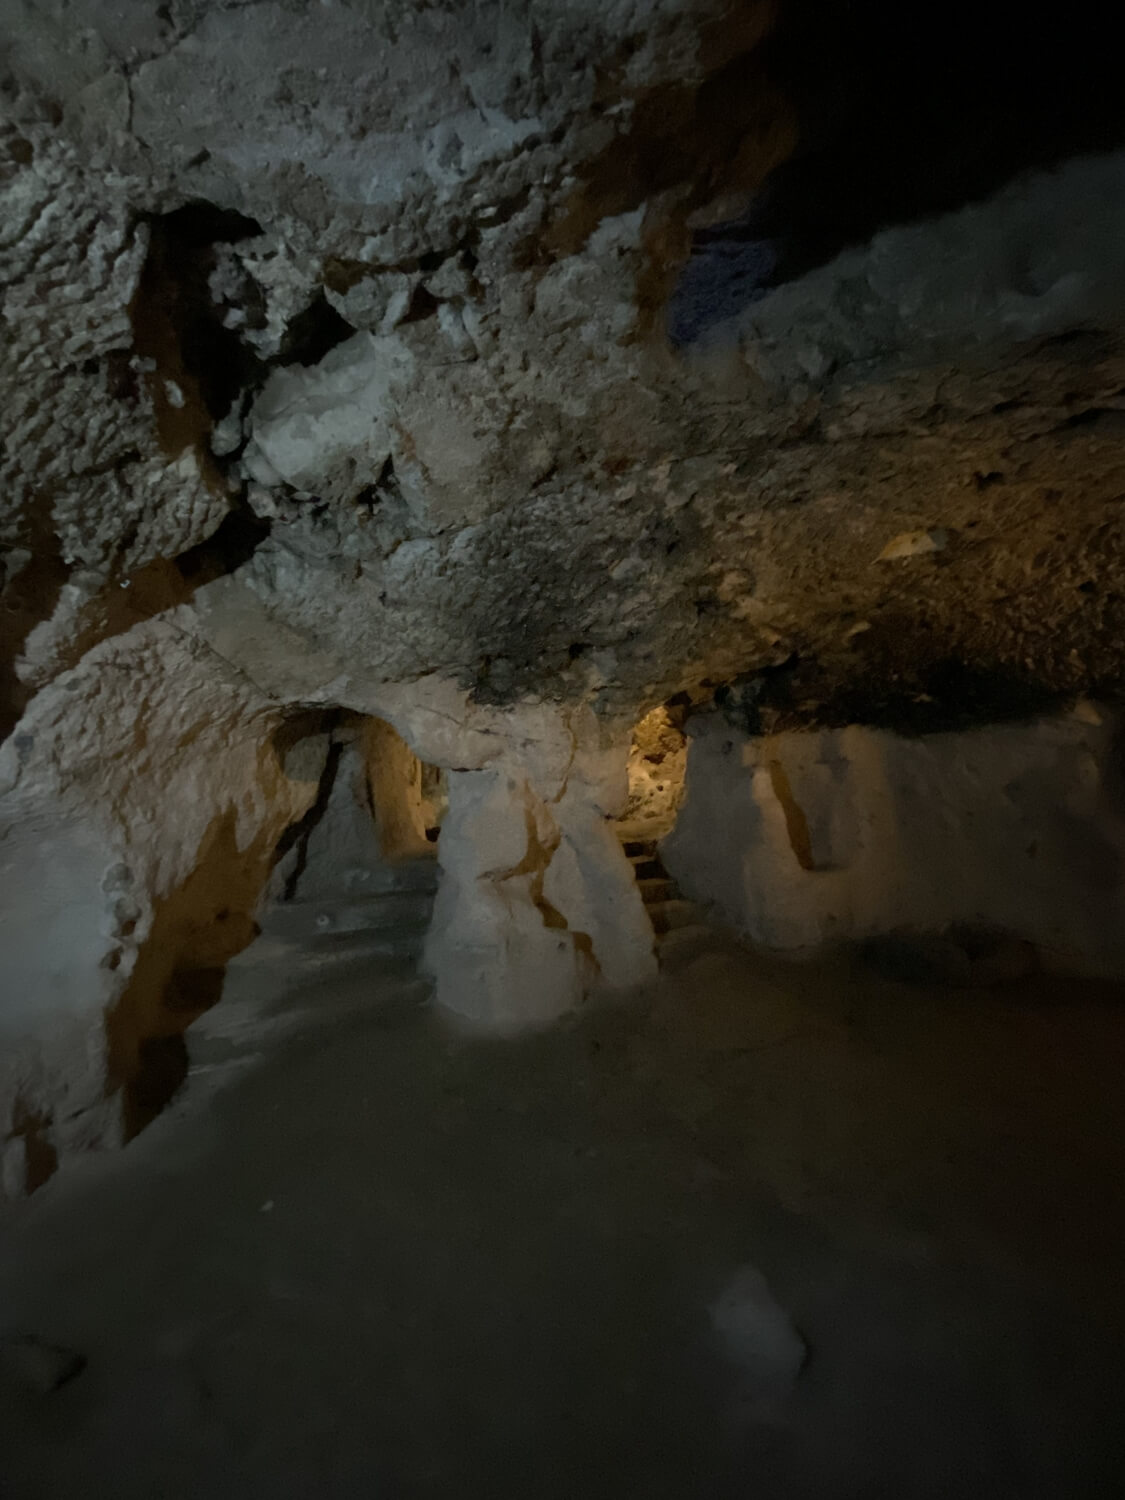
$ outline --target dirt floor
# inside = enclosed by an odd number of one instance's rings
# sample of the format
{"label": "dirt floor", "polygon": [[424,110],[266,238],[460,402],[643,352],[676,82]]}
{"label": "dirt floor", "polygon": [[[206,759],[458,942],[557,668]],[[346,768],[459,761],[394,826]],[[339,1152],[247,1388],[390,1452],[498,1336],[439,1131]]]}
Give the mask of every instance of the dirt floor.
{"label": "dirt floor", "polygon": [[664,977],[653,991],[540,1037],[502,1044],[456,1035],[433,1014],[408,964],[368,957],[356,940],[298,951],[264,938],[231,966],[225,1000],[189,1034],[194,1068],[179,1100],[125,1151],[68,1168],[0,1225],[0,1334],[24,1330],[83,1352],[87,1368],[49,1396],[0,1381],[0,1494],[7,1500],[131,1500],[135,1497],[427,1497],[558,1500],[724,1497],[907,1500],[934,1497],[1091,1500],[1125,1494],[1125,1091],[1125,1003],[1116,992],[1041,978],[998,991],[922,989],[882,979],[853,961],[790,966],[693,933],[666,941]]}

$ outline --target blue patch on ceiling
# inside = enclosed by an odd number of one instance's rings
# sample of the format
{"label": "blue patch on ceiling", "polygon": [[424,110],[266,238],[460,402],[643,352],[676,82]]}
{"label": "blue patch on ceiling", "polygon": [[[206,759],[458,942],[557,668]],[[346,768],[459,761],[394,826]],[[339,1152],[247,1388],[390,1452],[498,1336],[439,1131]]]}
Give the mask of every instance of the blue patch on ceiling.
{"label": "blue patch on ceiling", "polygon": [[779,257],[776,241],[749,238],[746,221],[736,221],[696,234],[689,261],[683,266],[667,309],[667,333],[674,346],[681,347],[695,343],[766,294]]}

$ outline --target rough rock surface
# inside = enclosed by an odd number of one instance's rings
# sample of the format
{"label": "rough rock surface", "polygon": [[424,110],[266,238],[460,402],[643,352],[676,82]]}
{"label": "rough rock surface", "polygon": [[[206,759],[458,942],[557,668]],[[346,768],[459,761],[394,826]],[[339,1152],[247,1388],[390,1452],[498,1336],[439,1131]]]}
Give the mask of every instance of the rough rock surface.
{"label": "rough rock surface", "polygon": [[639,836],[657,839],[668,833],[674,825],[682,796],[686,765],[687,745],[682,726],[689,704],[677,703],[670,708],[662,707],[651,710],[634,727],[628,762],[629,795],[622,821]]}
{"label": "rough rock surface", "polygon": [[960,984],[997,982],[1027,970],[1026,942],[1051,966],[1117,978],[1125,975],[1122,915],[1125,910],[1125,834],[1119,768],[1119,718],[1085,703],[1070,717],[909,738],[864,726],[746,738],[716,714],[696,719],[689,750],[686,795],[676,827],[660,851],[684,893],[715,908],[729,924],[766,948],[809,952],[824,945],[896,933],[871,952],[879,968],[900,977]]}
{"label": "rough rock surface", "polygon": [[557,725],[552,712],[502,716],[507,738],[498,752],[482,749],[487,758],[481,770],[456,770],[449,777],[449,809],[439,845],[443,874],[426,951],[426,966],[435,978],[437,997],[450,1011],[499,1031],[552,1020],[575,1006],[592,987],[628,988],[656,977],[652,932],[633,873],[607,818],[624,808],[626,744],[603,746],[595,716],[586,708]]}
{"label": "rough rock surface", "polygon": [[[976,658],[1064,693],[1118,677],[1116,596],[1104,581],[1120,549],[1124,159],[1104,154],[1020,178],[985,201],[877,237],[754,301],[685,349],[668,346],[659,314],[692,225],[741,203],[793,145],[788,106],[755,60],[772,21],[769,8],[667,0],[647,6],[385,8],[178,4],[163,11],[85,3],[77,7],[7,6],[11,46],[5,261],[8,381],[30,415],[9,422],[7,506],[17,563],[37,527],[56,540],[67,588],[54,603],[51,648],[34,641],[35,681],[74,643],[90,599],[152,558],[176,556],[213,530],[239,493],[272,527],[239,579],[278,620],[394,681],[439,671],[494,702],[537,693],[594,699],[625,716],[704,676],[719,680],[798,656],[835,687],[871,667],[915,675],[945,657]],[[732,67],[746,69],[735,142],[707,114]],[[888,554],[896,536],[941,529],[949,539],[939,554]]]}
{"label": "rough rock surface", "polygon": [[223,963],[251,939],[258,896],[282,831],[302,814],[315,795],[321,765],[282,764],[275,735],[282,721],[278,709],[169,618],[100,645],[33,703],[0,754],[4,830],[0,848],[0,915],[5,966],[0,1014],[0,1119],[8,1121],[15,1157],[5,1163],[6,1175],[35,1184],[61,1154],[139,1129],[183,1077],[181,1032],[218,995]]}
{"label": "rough rock surface", "polygon": [[[795,228],[738,246],[789,159],[806,170],[802,91],[783,58],[815,33],[801,4],[682,0],[413,4],[100,0],[1,0],[0,379],[6,419],[0,463],[0,733],[7,733],[4,857],[29,912],[69,909],[65,933],[12,970],[4,1014],[71,1015],[98,1072],[92,1017],[115,1003],[156,902],[188,877],[210,819],[236,808],[238,857],[300,815],[316,783],[280,773],[268,736],[317,708],[381,715],[451,781],[451,818],[431,957],[443,996],[485,903],[515,945],[484,967],[503,988],[457,1009],[514,1015],[529,955],[560,954],[544,1014],[579,993],[595,963],[616,984],[644,977],[650,963],[605,826],[607,771],[560,794],[543,754],[575,756],[571,728],[583,714],[582,755],[624,757],[632,724],[672,695],[721,693],[743,729],[873,721],[931,728],[1009,715],[1084,693],[1112,699],[1125,674],[1122,506],[1125,476],[1125,130],[1063,130],[1064,149],[989,154],[969,193],[862,207],[853,236],[811,252]],[[118,970],[103,970],[102,884],[115,862],[135,871],[145,893]],[[720,316],[687,316],[710,245],[736,270]],[[506,851],[497,866],[456,847],[485,803]],[[38,1138],[46,1087],[21,1088],[19,1139]],[[215,882],[249,920],[252,881],[233,862]],[[1076,97],[1065,80],[1036,96],[1036,120]],[[598,892],[625,916],[619,941],[598,925]]]}

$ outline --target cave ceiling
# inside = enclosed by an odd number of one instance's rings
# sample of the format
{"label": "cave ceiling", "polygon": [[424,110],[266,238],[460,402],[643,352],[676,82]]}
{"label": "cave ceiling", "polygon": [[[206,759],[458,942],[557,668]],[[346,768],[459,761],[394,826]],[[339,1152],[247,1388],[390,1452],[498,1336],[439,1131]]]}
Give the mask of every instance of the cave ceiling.
{"label": "cave ceiling", "polygon": [[437,673],[486,703],[586,699],[607,715],[632,715],[679,692],[725,691],[753,717],[765,702],[791,721],[885,719],[916,725],[1015,712],[1054,698],[1121,693],[1125,612],[1125,129],[1103,56],[1077,11],[1065,36],[1031,34],[1016,7],[947,7],[909,25],[899,7],[636,0],[340,4],[2,0],[0,134],[3,438],[0,510],[4,606],[3,726],[96,644],[161,613],[291,703],[359,700],[358,684],[403,684]]}

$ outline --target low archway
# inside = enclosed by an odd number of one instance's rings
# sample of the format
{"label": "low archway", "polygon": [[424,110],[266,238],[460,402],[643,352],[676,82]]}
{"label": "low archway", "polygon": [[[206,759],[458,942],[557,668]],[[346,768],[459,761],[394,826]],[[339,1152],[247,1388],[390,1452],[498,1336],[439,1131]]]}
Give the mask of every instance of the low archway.
{"label": "low archway", "polygon": [[282,837],[262,924],[271,933],[298,938],[342,933],[371,933],[395,926],[402,936],[404,953],[416,953],[424,932],[437,879],[436,844],[445,807],[443,774],[422,762],[388,722],[375,717],[340,709],[330,733],[317,798],[307,815]]}

